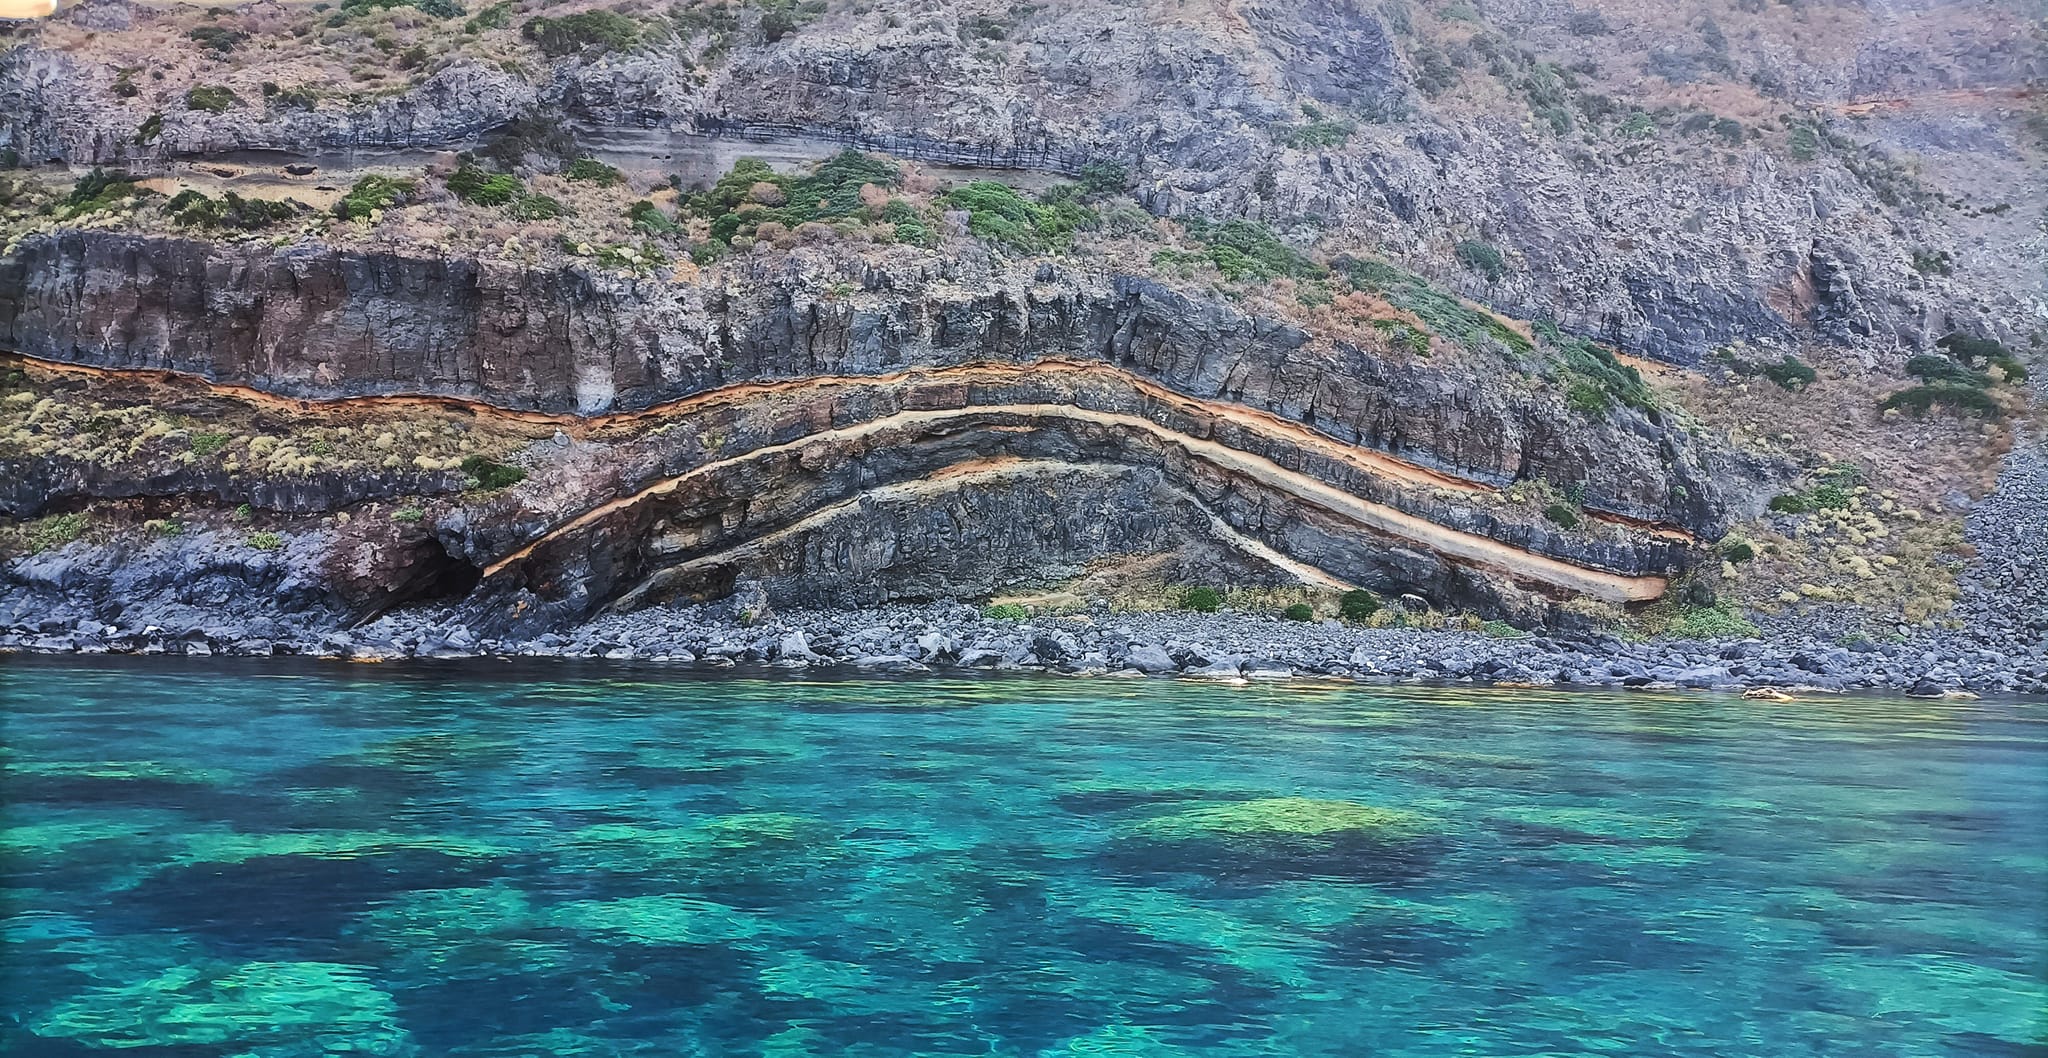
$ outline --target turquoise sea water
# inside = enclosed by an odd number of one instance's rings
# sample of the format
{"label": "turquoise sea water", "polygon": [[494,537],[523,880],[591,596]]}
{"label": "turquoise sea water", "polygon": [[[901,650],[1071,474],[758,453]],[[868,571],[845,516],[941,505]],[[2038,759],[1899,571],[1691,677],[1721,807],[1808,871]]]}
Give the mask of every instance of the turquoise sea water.
{"label": "turquoise sea water", "polygon": [[1991,1058],[2048,1055],[2048,720],[2042,704],[1851,699],[1774,705],[1721,697],[1033,679],[850,682],[694,677],[651,670],[471,665],[409,670],[182,663],[84,665],[0,658],[5,777],[0,787],[0,1051],[15,1055],[838,1055],[1818,1056]]}

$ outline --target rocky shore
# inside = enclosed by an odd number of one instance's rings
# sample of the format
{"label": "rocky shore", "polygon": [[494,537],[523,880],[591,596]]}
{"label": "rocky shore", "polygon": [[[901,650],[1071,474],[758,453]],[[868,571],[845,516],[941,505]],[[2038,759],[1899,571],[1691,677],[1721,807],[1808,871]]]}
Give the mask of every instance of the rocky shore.
{"label": "rocky shore", "polygon": [[1844,692],[1886,689],[1931,697],[1962,692],[2048,694],[2048,647],[2000,651],[1949,632],[1901,642],[1797,637],[1714,642],[1487,635],[1483,632],[1363,627],[1336,621],[1298,622],[1252,613],[1121,613],[1103,609],[1020,620],[990,618],[969,605],[946,603],[849,611],[796,611],[755,616],[744,593],[718,604],[605,616],[569,631],[515,641],[483,638],[439,615],[416,611],[345,631],[305,634],[266,618],[173,632],[154,627],[126,628],[87,620],[0,629],[0,650],[85,654],[304,656],[371,662],[483,656],[592,658],[721,668],[751,665],[893,674],[954,670],[1040,671],[1085,676],[1176,677],[1228,680],[1342,679],[1372,683],[1415,682],[1617,688],[1732,690],[1763,688]]}

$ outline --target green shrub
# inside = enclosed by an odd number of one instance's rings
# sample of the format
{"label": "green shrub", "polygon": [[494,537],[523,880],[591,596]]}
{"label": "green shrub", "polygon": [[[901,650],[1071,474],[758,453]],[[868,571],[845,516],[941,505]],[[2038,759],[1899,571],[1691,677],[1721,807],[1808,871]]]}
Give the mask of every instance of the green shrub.
{"label": "green shrub", "polygon": [[1030,615],[1028,609],[1020,604],[1013,603],[992,604],[983,610],[982,617],[989,620],[1020,621],[1027,619]]}
{"label": "green shrub", "polygon": [[1302,110],[1306,122],[1277,130],[1279,141],[1289,147],[1300,149],[1317,149],[1342,145],[1347,142],[1356,131],[1356,122],[1325,116],[1316,106],[1304,104]]}
{"label": "green shrub", "polygon": [[1604,415],[1617,403],[1653,413],[1657,406],[1655,396],[1636,368],[1623,363],[1611,349],[1583,339],[1562,339],[1554,345],[1558,366],[1566,381],[1566,402],[1575,409],[1592,416]]}
{"label": "green shrub", "polygon": [[377,175],[360,178],[335,206],[335,213],[344,220],[366,218],[374,211],[388,208],[413,191],[416,185],[414,181]]}
{"label": "green shrub", "polygon": [[1485,242],[1477,240],[1463,240],[1456,245],[1456,256],[1463,265],[1485,276],[1489,282],[1496,282],[1506,274],[1507,268],[1504,258],[1496,248]]}
{"label": "green shrub", "polygon": [[1295,250],[1262,225],[1241,218],[1218,225],[1194,217],[1185,224],[1190,235],[1207,248],[1209,260],[1224,277],[1234,281],[1250,279],[1269,280],[1283,277],[1316,278],[1327,274],[1327,269]]}
{"label": "green shrub", "polygon": [[77,217],[112,207],[145,193],[137,187],[133,177],[123,170],[108,170],[96,167],[77,180],[63,202],[64,216]]}
{"label": "green shrub", "polygon": [[1989,386],[1992,381],[1988,375],[1972,370],[1949,357],[1922,353],[1911,358],[1905,363],[1905,372],[1928,383],[1953,383],[1981,388]]}
{"label": "green shrub", "polygon": [[222,432],[203,432],[192,434],[189,440],[189,448],[192,453],[199,456],[213,455],[226,447],[232,439],[230,434]]}
{"label": "green shrub", "polygon": [[1346,592],[1341,596],[1339,604],[1339,615],[1347,620],[1363,621],[1373,616],[1381,607],[1379,599],[1368,591],[1354,589]]}
{"label": "green shrub", "polygon": [[[819,164],[810,174],[800,178],[778,173],[758,159],[742,158],[710,190],[689,197],[686,207],[691,214],[709,219],[713,240],[728,245],[736,235],[752,234],[761,224],[775,222],[791,228],[810,222],[865,214],[860,190],[869,184],[888,189],[900,183],[901,171],[896,163],[849,149]],[[769,184],[781,194],[782,205],[739,212],[757,184]]]}
{"label": "green shrub", "polygon": [[946,194],[947,206],[969,212],[969,232],[979,239],[1025,253],[1062,249],[1070,245],[1075,231],[1095,225],[1095,214],[1078,201],[1078,189],[1072,185],[1049,190],[1036,202],[1026,199],[1009,186],[995,181],[977,180]]}
{"label": "green shrub", "polygon": [[188,37],[218,54],[224,55],[233,51],[236,47],[249,38],[249,34],[231,28],[214,25],[203,25],[190,30]]}
{"label": "green shrub", "polygon": [[526,22],[521,31],[522,36],[536,45],[547,57],[556,58],[588,51],[602,53],[631,51],[640,42],[640,31],[637,23],[629,17],[607,10],[592,10],[555,18],[537,16]]}
{"label": "green shrub", "polygon": [[1819,155],[1822,144],[1821,136],[1811,124],[1801,122],[1793,126],[1788,135],[1788,149],[1795,160],[1804,161],[1814,161]]}
{"label": "green shrub", "polygon": [[1217,613],[1222,607],[1222,596],[1216,589],[1208,587],[1195,587],[1184,593],[1181,602],[1183,609],[1204,613]]}
{"label": "green shrub", "polygon": [[1761,369],[1762,375],[1782,388],[1794,391],[1800,390],[1817,380],[1816,372],[1794,356],[1787,354],[1778,363],[1766,366]]}
{"label": "green shrub", "polygon": [[302,208],[298,203],[289,200],[279,201],[243,198],[232,191],[224,192],[221,199],[215,200],[196,190],[187,189],[172,198],[164,207],[176,223],[189,227],[254,231],[297,218]]}
{"label": "green shrub", "polygon": [[397,522],[410,525],[417,524],[423,521],[425,513],[422,508],[415,506],[407,506],[393,512],[392,519]]}
{"label": "green shrub", "polygon": [[464,28],[467,33],[473,34],[504,27],[508,24],[514,5],[513,0],[501,0],[486,7],[466,22]]}
{"label": "green shrub", "polygon": [[1952,332],[1937,340],[1936,345],[1964,363],[1973,365],[1981,360],[1990,360],[2009,355],[2009,350],[1998,341],[1957,332]]}
{"label": "green shrub", "polygon": [[1999,341],[1952,332],[1937,341],[1937,346],[1949,352],[1962,363],[1974,366],[1980,362],[1998,368],[2008,381],[2024,381],[2028,376],[2028,372],[2012,352]]}
{"label": "green shrub", "polygon": [[1738,612],[1732,605],[1724,603],[1714,606],[1690,608],[1683,611],[1670,621],[1665,630],[1666,636],[1679,639],[1729,639],[1752,638],[1759,634],[1757,627]]}
{"label": "green shrub", "polygon": [[1746,541],[1735,541],[1725,546],[1722,551],[1722,557],[1730,563],[1739,564],[1745,563],[1754,559],[1755,553],[1753,545]]}
{"label": "green shrub", "polygon": [[139,146],[144,145],[157,138],[161,133],[164,121],[161,112],[154,112],[146,117],[140,125],[134,138],[135,144]]}
{"label": "green shrub", "polygon": [[1104,196],[1122,192],[1129,184],[1128,168],[1120,162],[1104,160],[1086,162],[1079,175],[1079,183],[1086,192],[1095,196]]}
{"label": "green shrub", "polygon": [[1561,502],[1554,502],[1547,505],[1543,511],[1544,517],[1555,524],[1568,530],[1578,528],[1581,523],[1579,511],[1571,505]]}
{"label": "green shrub", "polygon": [[1284,608],[1283,615],[1287,620],[1298,622],[1306,622],[1312,620],[1314,616],[1313,608],[1304,603],[1296,603]]}
{"label": "green shrub", "polygon": [[29,523],[22,528],[26,550],[32,554],[63,546],[81,537],[89,527],[89,518],[84,512],[51,516]]}
{"label": "green shrub", "polygon": [[459,17],[465,13],[461,5],[453,0],[343,0],[338,16],[360,15],[375,10],[385,10],[403,7],[411,7],[433,17],[445,19]]}
{"label": "green shrub", "polygon": [[280,534],[270,531],[259,531],[248,535],[245,540],[248,546],[254,549],[262,551],[275,551],[281,549],[284,544],[284,539]]}
{"label": "green shrub", "polygon": [[599,265],[607,268],[638,273],[642,273],[667,262],[667,255],[650,240],[638,246],[627,244],[608,245],[597,248],[595,258]]}
{"label": "green shrub", "polygon": [[1923,248],[1914,248],[1911,252],[1911,264],[1915,271],[1922,275],[1952,275],[1954,262],[1952,255],[1946,251]]}
{"label": "green shrub", "polygon": [[1474,351],[1491,351],[1511,356],[1524,356],[1535,352],[1535,346],[1528,338],[1490,313],[1474,308],[1455,295],[1437,288],[1421,277],[1379,260],[1357,259],[1342,263],[1353,288],[1381,295],[1389,303],[1420,318],[1432,333]]}
{"label": "green shrub", "polygon": [[320,97],[319,90],[311,85],[300,85],[288,88],[282,88],[268,97],[278,108],[310,111],[316,108]]}
{"label": "green shrub", "polygon": [[522,469],[495,461],[486,456],[479,454],[466,457],[460,465],[461,472],[476,481],[476,487],[488,491],[493,491],[509,487],[523,481],[526,475]]}
{"label": "green shrub", "polygon": [[897,222],[891,231],[896,241],[906,244],[929,248],[937,245],[938,239],[937,233],[922,219]]}
{"label": "green shrub", "polygon": [[634,228],[648,234],[655,235],[671,234],[678,230],[676,223],[661,210],[653,201],[641,200],[630,206],[625,214]]}
{"label": "green shrub", "polygon": [[567,168],[564,173],[565,178],[574,181],[595,183],[601,186],[615,186],[623,183],[624,177],[619,169],[590,157],[575,159]]}
{"label": "green shrub", "polygon": [[1381,318],[1371,320],[1371,325],[1377,330],[1387,335],[1393,347],[1417,356],[1428,356],[1431,350],[1429,333],[1404,320]]}
{"label": "green shrub", "polygon": [[1852,497],[1848,485],[1830,482],[1817,485],[1808,489],[1780,495],[1769,501],[1769,509],[1777,513],[1798,514],[1812,513],[1817,511],[1846,509],[1850,504]]}
{"label": "green shrub", "polygon": [[1613,408],[1613,402],[1607,391],[1595,382],[1580,377],[1568,381],[1565,397],[1567,406],[1590,417],[1603,416]]}
{"label": "green shrub", "polygon": [[514,217],[521,220],[544,220],[557,218],[569,215],[571,211],[565,204],[550,196],[536,193],[524,193],[517,196],[512,204],[511,212]]}
{"label": "green shrub", "polygon": [[[825,0],[757,0],[757,5],[763,8],[760,27],[764,39],[770,43],[775,43],[824,12],[826,8]],[[982,15],[969,24],[987,25],[992,21]]]}
{"label": "green shrub", "polygon": [[479,205],[494,206],[508,204],[523,191],[523,185],[516,176],[508,173],[493,173],[471,163],[465,163],[447,178],[447,188],[463,201]]}
{"label": "green shrub", "polygon": [[1944,384],[1917,386],[1891,394],[1879,403],[1881,411],[1904,410],[1920,415],[1937,406],[1955,411],[1997,416],[2001,410],[1991,395],[1980,387]]}
{"label": "green shrub", "polygon": [[564,163],[583,155],[572,130],[563,123],[560,113],[535,108],[522,113],[499,129],[491,141],[475,153],[493,163],[500,172],[512,172],[528,162],[529,155]]}
{"label": "green shrub", "polygon": [[188,109],[215,113],[222,113],[241,104],[239,96],[231,89],[225,86],[209,85],[199,85],[192,88],[186,93],[186,104]]}
{"label": "green shrub", "polygon": [[1481,623],[1479,631],[1487,637],[1501,639],[1516,639],[1529,637],[1529,633],[1504,621],[1496,620],[1488,620]]}

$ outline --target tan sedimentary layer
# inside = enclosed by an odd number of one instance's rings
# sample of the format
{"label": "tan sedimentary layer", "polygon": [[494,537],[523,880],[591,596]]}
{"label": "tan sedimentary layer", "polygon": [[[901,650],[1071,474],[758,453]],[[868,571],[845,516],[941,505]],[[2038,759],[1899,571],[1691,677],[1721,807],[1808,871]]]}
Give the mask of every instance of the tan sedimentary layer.
{"label": "tan sedimentary layer", "polygon": [[761,448],[705,464],[584,511],[485,568],[485,579],[497,576],[548,543],[587,528],[612,515],[658,497],[670,495],[725,469],[820,444],[845,444],[888,431],[929,432],[959,421],[1007,415],[1028,421],[1060,420],[1147,434],[1203,462],[1251,478],[1356,525],[1414,543],[1461,562],[1496,569],[1512,577],[1616,603],[1641,602],[1661,596],[1667,582],[1663,577],[1625,575],[1590,569],[1443,525],[1356,496],[1262,457],[1172,431],[1140,417],[1050,404],[980,406],[963,410],[907,411]]}

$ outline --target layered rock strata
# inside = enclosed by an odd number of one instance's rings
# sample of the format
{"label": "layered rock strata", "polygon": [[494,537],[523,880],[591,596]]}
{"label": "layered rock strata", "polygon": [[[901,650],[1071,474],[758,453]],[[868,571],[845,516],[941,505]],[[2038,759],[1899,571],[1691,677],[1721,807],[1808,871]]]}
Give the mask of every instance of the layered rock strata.
{"label": "layered rock strata", "polygon": [[[95,233],[28,239],[0,267],[0,341],[73,372],[175,373],[236,399],[271,404],[302,420],[354,408],[451,407],[560,435],[523,456],[530,480],[501,494],[471,498],[403,546],[436,548],[461,568],[432,575],[438,593],[457,583],[476,627],[530,632],[645,602],[716,596],[741,578],[760,580],[780,599],[864,603],[974,595],[1097,560],[1199,544],[1257,577],[1403,593],[1537,625],[1574,597],[1625,605],[1657,598],[1699,536],[1716,536],[1729,516],[1712,468],[1729,460],[1685,431],[1632,411],[1588,419],[1540,388],[1446,364],[1404,363],[1135,277],[1039,268],[1030,276],[944,274],[874,265],[854,295],[825,292],[799,262],[743,264],[754,273],[721,288],[298,247],[275,251]],[[455,485],[425,470],[315,485],[191,469],[146,475],[51,461],[28,470],[6,498],[17,517],[104,497],[184,493],[308,514]],[[1596,531],[1570,532],[1499,502],[1501,487],[1536,477],[1581,492]],[[338,598],[334,610],[359,618],[418,593],[410,588]]]}

